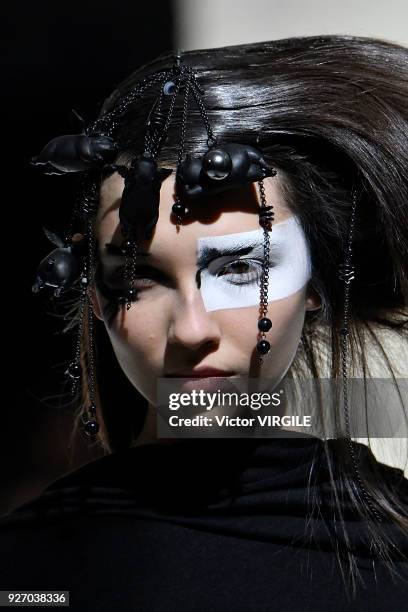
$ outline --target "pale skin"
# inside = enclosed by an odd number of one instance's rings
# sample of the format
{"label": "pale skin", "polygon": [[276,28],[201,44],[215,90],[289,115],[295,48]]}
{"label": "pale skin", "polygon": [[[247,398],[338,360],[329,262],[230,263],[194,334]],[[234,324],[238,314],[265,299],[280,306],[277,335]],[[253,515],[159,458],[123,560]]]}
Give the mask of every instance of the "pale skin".
{"label": "pale skin", "polygon": [[[107,300],[96,287],[93,297],[94,314],[104,323],[120,366],[133,385],[148,401],[149,407],[143,430],[133,445],[167,441],[156,436],[155,401],[157,378],[179,371],[206,366],[228,371],[240,376],[281,378],[291,365],[300,341],[306,311],[320,308],[320,298],[308,283],[292,295],[269,303],[268,316],[274,323],[266,338],[271,343],[271,349],[261,366],[257,365],[257,353],[255,349],[258,331],[259,306],[250,306],[206,312],[200,290],[196,283],[197,238],[245,232],[259,229],[258,213],[259,194],[255,184],[241,190],[215,196],[201,208],[192,208],[190,220],[178,229],[171,217],[175,186],[173,173],[162,184],[160,195],[160,214],[152,240],[140,246],[150,253],[149,264],[154,271],[153,277],[136,283],[141,289],[139,298],[128,310],[122,305],[113,321],[109,323],[104,312]],[[124,263],[107,259],[104,249],[106,243],[121,244],[122,238],[119,226],[119,208],[124,182],[115,172],[102,184],[100,205],[96,226],[99,254],[104,270],[111,270]],[[274,223],[280,223],[294,214],[284,203],[279,176],[264,180],[268,205],[273,203],[275,214]]]}

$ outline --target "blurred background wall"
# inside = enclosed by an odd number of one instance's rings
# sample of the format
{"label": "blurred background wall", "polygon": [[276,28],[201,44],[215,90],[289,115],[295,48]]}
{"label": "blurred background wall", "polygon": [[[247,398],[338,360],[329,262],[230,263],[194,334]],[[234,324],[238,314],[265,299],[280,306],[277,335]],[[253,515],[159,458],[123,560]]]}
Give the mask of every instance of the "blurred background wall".
{"label": "blurred background wall", "polygon": [[334,0],[174,0],[174,38],[179,47],[185,50],[270,40],[298,36],[326,34],[343,34],[378,37],[408,46],[408,4],[406,0]]}
{"label": "blurred background wall", "polygon": [[[81,132],[81,126],[70,109],[75,109],[87,122],[95,117],[103,100],[119,82],[139,66],[173,46],[172,7],[169,0],[149,3],[77,0],[62,3],[49,0],[38,2],[24,1],[15,3],[2,3],[0,9],[2,79],[2,145],[5,164],[2,175],[2,237],[3,249],[2,282],[3,312],[2,339],[3,396],[0,435],[0,510],[15,505],[36,494],[48,482],[67,470],[69,455],[69,435],[72,424],[72,416],[58,407],[67,362],[74,354],[73,337],[60,334],[64,323],[50,314],[56,310],[43,295],[32,296],[31,289],[38,264],[54,247],[45,237],[42,230],[43,225],[55,231],[65,230],[72,204],[74,182],[68,177],[43,176],[29,166],[29,162],[51,138],[61,134]],[[96,453],[79,437],[75,443],[74,464],[90,461]]]}

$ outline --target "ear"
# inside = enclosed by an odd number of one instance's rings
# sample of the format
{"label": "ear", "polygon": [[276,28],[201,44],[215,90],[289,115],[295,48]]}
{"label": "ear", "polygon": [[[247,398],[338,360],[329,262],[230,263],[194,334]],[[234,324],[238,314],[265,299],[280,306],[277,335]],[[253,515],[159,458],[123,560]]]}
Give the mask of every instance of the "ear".
{"label": "ear", "polygon": [[314,288],[310,281],[309,282],[307,287],[305,303],[306,310],[311,311],[320,309],[322,305],[322,301],[320,296]]}
{"label": "ear", "polygon": [[97,318],[102,321],[104,321],[102,314],[100,305],[96,290],[95,285],[92,285],[90,289],[91,300],[93,312],[96,317]]}

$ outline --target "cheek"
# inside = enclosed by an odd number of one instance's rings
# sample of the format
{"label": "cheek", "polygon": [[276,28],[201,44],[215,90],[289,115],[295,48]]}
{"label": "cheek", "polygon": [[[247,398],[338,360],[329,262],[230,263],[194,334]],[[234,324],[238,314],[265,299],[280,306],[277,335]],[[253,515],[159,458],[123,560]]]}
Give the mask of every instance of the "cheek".
{"label": "cheek", "polygon": [[272,322],[273,327],[267,335],[267,338],[271,344],[271,350],[266,361],[263,374],[265,376],[272,376],[281,375],[286,372],[293,361],[299,345],[305,317],[305,297],[306,289],[303,288],[291,296],[279,301],[270,303],[268,307],[268,315]]}
{"label": "cheek", "polygon": [[128,312],[123,306],[112,324],[106,327],[109,336],[116,356],[122,369],[131,382],[138,388],[143,395],[150,398],[153,391],[155,371],[160,369],[165,348],[167,336],[165,322],[166,318],[163,314],[163,309],[159,308],[159,304],[151,301],[145,303],[142,298],[134,303]]}
{"label": "cheek", "polygon": [[123,306],[110,328],[109,333],[114,343],[119,346],[124,353],[130,353],[134,356],[142,358],[152,354],[160,349],[160,344],[165,343],[167,334],[164,333],[165,323],[166,318],[161,307],[159,302],[150,300],[145,302],[142,297],[137,301],[133,303],[129,311]]}
{"label": "cheek", "polygon": [[[267,316],[272,320],[272,328],[266,335],[266,339],[271,343],[271,349],[265,360],[261,375],[275,377],[282,373],[292,362],[300,341],[305,315],[305,299],[306,287],[286,298],[269,303]],[[257,324],[259,316],[259,305],[249,307],[224,310],[211,313],[216,318],[225,338],[229,344],[249,359],[254,351],[258,337],[258,329]]]}
{"label": "cheek", "polygon": [[217,321],[225,341],[228,340],[228,344],[240,350],[240,352],[250,355],[250,351],[255,345],[257,341],[257,326],[259,306],[252,306],[240,308],[231,308],[217,311],[209,312],[209,316],[212,316]]}

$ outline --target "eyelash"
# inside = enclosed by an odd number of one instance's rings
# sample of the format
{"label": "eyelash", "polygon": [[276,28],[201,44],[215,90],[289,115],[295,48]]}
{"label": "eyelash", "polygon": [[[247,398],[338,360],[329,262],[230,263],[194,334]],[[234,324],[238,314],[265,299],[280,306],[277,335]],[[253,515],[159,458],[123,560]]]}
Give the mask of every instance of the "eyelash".
{"label": "eyelash", "polygon": [[[217,277],[224,276],[230,276],[229,282],[234,285],[238,286],[242,286],[250,284],[258,283],[260,281],[262,274],[262,261],[254,259],[238,259],[228,263],[224,265],[221,269],[216,275]],[[256,272],[238,273],[220,274],[220,271],[227,269],[232,266],[239,264],[238,266],[243,264],[250,267],[251,263],[256,269]],[[233,280],[235,276],[238,280],[239,278],[238,282]]]}

